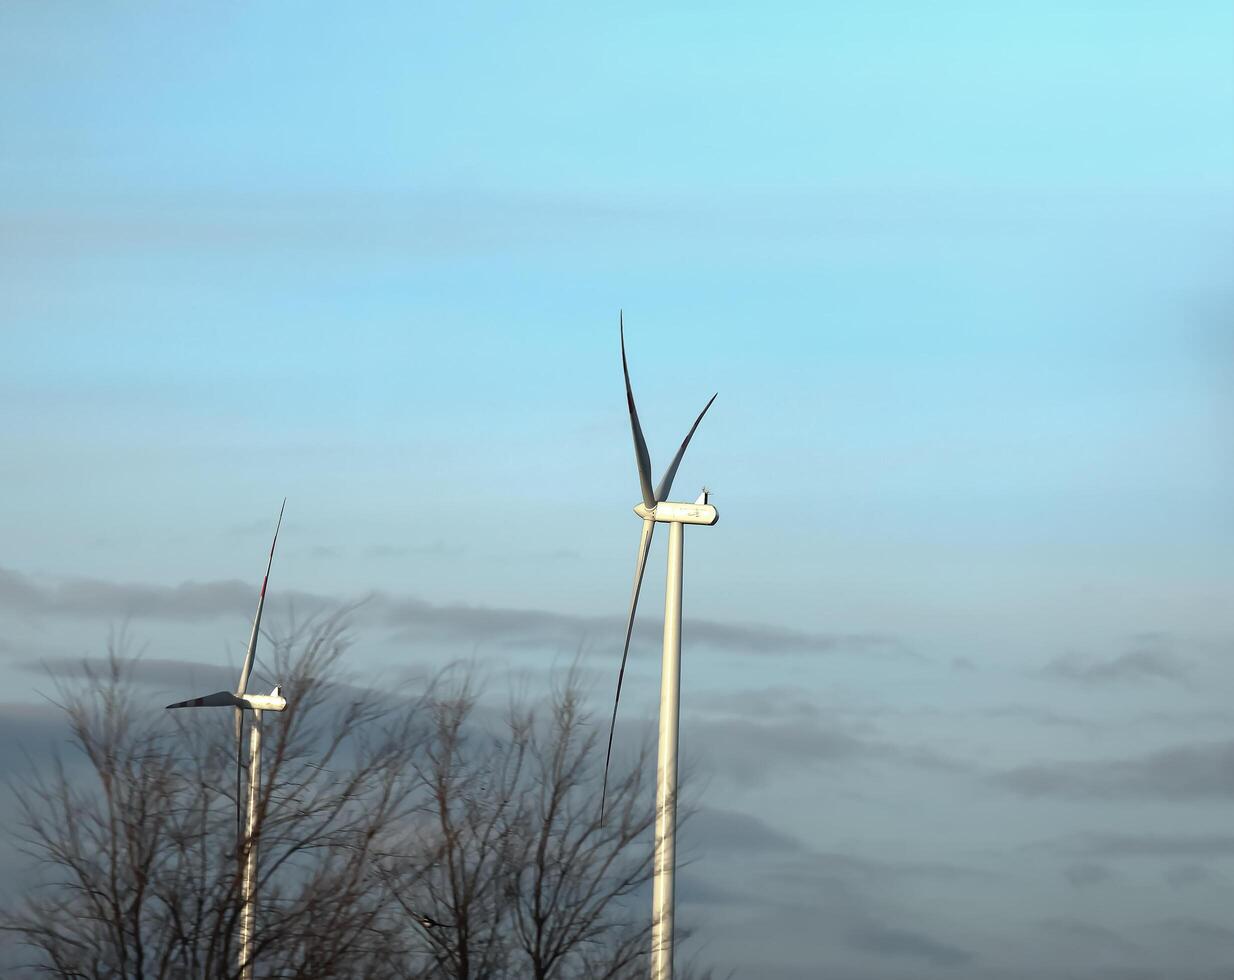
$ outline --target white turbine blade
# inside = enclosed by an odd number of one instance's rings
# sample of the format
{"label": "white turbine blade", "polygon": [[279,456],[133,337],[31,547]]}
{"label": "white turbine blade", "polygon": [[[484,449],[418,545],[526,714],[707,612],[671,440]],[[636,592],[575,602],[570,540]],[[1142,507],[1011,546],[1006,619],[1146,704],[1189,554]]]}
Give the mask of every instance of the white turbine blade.
{"label": "white turbine blade", "polygon": [[221,691],[212,694],[171,704],[165,707],[172,709],[194,707],[212,707],[235,706],[238,700],[231,691]]}
{"label": "white turbine blade", "polygon": [[656,502],[651,485],[651,465],[647,446],[639,422],[631,387],[624,344],[624,331],[623,316],[619,313],[623,370],[626,391],[641,491],[644,505],[650,510],[654,509]]}
{"label": "white turbine blade", "polygon": [[246,652],[238,685],[235,694],[242,695],[246,692],[247,686],[254,661],[256,647],[269,577],[281,522],[286,502],[286,497],[282,504],[268,559],[268,563],[260,594],[249,643]]}
{"label": "white turbine blade", "polygon": [[[286,502],[284,498],[276,526],[250,637],[235,695],[239,697],[245,694],[253,665],[270,571]],[[236,748],[236,789],[238,850],[242,845],[243,835],[242,825],[243,821],[241,800],[243,776],[243,710],[238,704],[234,713]]]}
{"label": "white turbine blade", "polygon": [[660,482],[655,491],[656,502],[665,501],[671,491],[671,486],[685,452],[699,424],[718,395],[718,391],[711,398],[695,420]]}
{"label": "white turbine blade", "polygon": [[607,782],[618,707],[624,673],[626,667],[634,620],[649,550],[656,522],[644,519],[639,548],[621,661],[607,746],[605,766],[602,787],[601,810],[601,824],[604,818]]}

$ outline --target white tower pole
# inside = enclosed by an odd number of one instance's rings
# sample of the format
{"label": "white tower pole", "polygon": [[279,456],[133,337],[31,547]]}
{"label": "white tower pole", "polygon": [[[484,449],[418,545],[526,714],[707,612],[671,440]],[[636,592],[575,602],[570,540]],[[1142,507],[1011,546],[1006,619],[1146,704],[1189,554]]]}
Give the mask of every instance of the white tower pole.
{"label": "white tower pole", "polygon": [[240,919],[239,968],[241,980],[253,980],[253,940],[255,931],[257,858],[258,844],[257,840],[258,808],[260,784],[261,730],[262,710],[254,710],[250,738],[250,755],[244,852],[241,872],[240,891],[241,914]]}
{"label": "white tower pole", "polygon": [[674,897],[677,770],[680,692],[680,655],[684,535],[682,523],[675,521],[669,524],[668,563],[663,641],[657,782],[655,845],[653,871],[653,898],[651,980],[672,980],[674,941]]}

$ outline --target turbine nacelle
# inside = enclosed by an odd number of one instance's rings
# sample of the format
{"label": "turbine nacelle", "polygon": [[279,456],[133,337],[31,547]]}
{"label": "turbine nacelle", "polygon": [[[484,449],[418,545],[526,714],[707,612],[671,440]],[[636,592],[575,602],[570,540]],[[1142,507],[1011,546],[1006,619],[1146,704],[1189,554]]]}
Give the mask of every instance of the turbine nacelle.
{"label": "turbine nacelle", "polygon": [[649,520],[661,523],[678,523],[711,526],[718,522],[718,513],[714,507],[704,502],[706,491],[697,502],[689,503],[666,501],[659,502],[654,509],[650,510],[641,502],[633,508],[635,514],[644,520]]}
{"label": "turbine nacelle", "polygon": [[237,698],[238,706],[250,710],[263,710],[284,711],[287,706],[287,701],[281,694],[281,686],[276,685],[269,695],[246,694]]}

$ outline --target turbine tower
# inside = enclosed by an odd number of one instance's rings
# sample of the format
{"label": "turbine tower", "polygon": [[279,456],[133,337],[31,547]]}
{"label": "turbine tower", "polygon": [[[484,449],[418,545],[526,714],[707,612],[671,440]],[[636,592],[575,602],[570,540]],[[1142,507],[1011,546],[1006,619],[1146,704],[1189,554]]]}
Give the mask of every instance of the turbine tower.
{"label": "turbine tower", "polygon": [[652,488],[650,458],[633,399],[624,344],[624,322],[620,317],[622,363],[642,501],[633,510],[643,521],[606,756],[601,803],[602,822],[616,717],[638,599],[655,523],[669,523],[668,565],[663,642],[656,794],[656,822],[654,848],[651,980],[671,980],[673,973],[675,852],[680,660],[684,524],[713,525],[719,520],[715,508],[709,505],[706,487],[693,503],[671,502],[667,499],[680,462],[701,420],[715,400],[715,393],[698,415],[657,486]]}
{"label": "turbine tower", "polygon": [[[283,711],[288,704],[277,684],[269,695],[248,694],[247,688],[254,661],[269,575],[286,499],[284,499],[276,526],[250,637],[235,693],[224,691],[168,705],[168,709],[196,707],[234,707],[236,750],[237,853],[240,864],[240,940],[238,948],[238,967],[241,980],[253,980],[253,958],[252,947],[255,928],[257,868],[257,828],[260,785],[261,721],[262,711]],[[241,821],[243,722],[245,709],[252,712],[248,790],[244,811],[246,819],[242,830]]]}

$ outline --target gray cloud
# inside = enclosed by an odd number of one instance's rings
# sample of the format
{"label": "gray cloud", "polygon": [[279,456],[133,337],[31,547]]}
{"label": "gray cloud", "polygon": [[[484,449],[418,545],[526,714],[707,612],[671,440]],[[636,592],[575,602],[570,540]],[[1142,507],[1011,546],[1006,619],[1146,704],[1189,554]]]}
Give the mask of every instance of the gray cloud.
{"label": "gray cloud", "polygon": [[1115,799],[1132,798],[1180,801],[1229,798],[1234,795],[1234,741],[1221,741],[1178,746],[1137,757],[1104,761],[1047,763],[1020,767],[994,776],[995,782],[1019,794],[1032,797],[1046,796],[1073,799]]}
{"label": "gray cloud", "polygon": [[[203,688],[199,693],[233,687],[240,666],[228,667],[181,659],[136,657],[121,659],[122,668],[133,683],[160,688],[179,689],[196,685]],[[46,673],[60,679],[85,679],[107,675],[109,661],[100,657],[49,657],[19,662],[16,666],[29,672]]]}
{"label": "gray cloud", "polygon": [[885,956],[918,960],[935,967],[954,967],[966,965],[973,959],[972,954],[960,948],[913,931],[879,925],[864,925],[850,931],[847,938],[849,944],[852,948]]}
{"label": "gray cloud", "polygon": [[1215,725],[1227,728],[1234,724],[1234,710],[1218,708],[1206,709],[1193,708],[1185,710],[1160,710],[1143,712],[1134,717],[1132,724],[1138,726],[1148,724],[1169,726],[1175,728],[1188,728],[1198,725]]}
{"label": "gray cloud", "polygon": [[1212,876],[1211,872],[1206,866],[1194,863],[1187,863],[1174,865],[1167,869],[1164,875],[1165,881],[1174,888],[1185,888],[1211,880]]}
{"label": "gray cloud", "polygon": [[[171,586],[130,583],[113,583],[87,578],[73,578],[49,584],[43,584],[18,573],[0,567],[0,607],[27,616],[63,616],[85,619],[145,618],[169,621],[199,621],[237,613],[251,615],[258,591],[257,585],[234,580],[203,582],[190,581]],[[338,603],[307,593],[283,592],[280,598],[306,610],[328,608]]]}
{"label": "gray cloud", "polygon": [[263,533],[270,534],[273,529],[272,523],[265,519],[230,524],[224,528],[223,533],[229,537],[248,537]]}
{"label": "gray cloud", "polygon": [[1106,865],[1094,862],[1079,862],[1067,866],[1064,870],[1064,876],[1071,885],[1076,888],[1086,888],[1105,883],[1113,877],[1113,873]]}
{"label": "gray cloud", "polygon": [[[474,641],[500,642],[515,646],[538,645],[574,645],[586,637],[600,635],[611,636],[615,645],[623,632],[624,620],[619,617],[593,617],[534,610],[471,606],[459,604],[436,605],[414,598],[394,598],[379,596],[375,600],[386,622],[400,629],[399,636],[408,640],[465,638]],[[792,630],[767,625],[721,622],[692,617],[686,629],[690,642],[722,651],[744,654],[770,654],[838,653],[903,655],[903,648],[895,638],[879,634],[829,634]],[[640,647],[659,646],[660,628],[645,619],[637,623],[631,643]]]}
{"label": "gray cloud", "polygon": [[725,809],[703,807],[689,817],[689,836],[691,840],[699,842],[706,851],[747,855],[804,852],[806,846],[794,838],[775,830],[765,822],[753,816]]}
{"label": "gray cloud", "polygon": [[989,881],[996,877],[992,872],[939,861],[901,860],[889,860],[831,852],[810,851],[803,845],[802,853],[791,862],[778,865],[769,872],[769,877],[784,885],[807,885],[811,882],[821,880],[843,881],[849,884],[866,886],[877,884],[892,887],[907,880],[962,881]]}
{"label": "gray cloud", "polygon": [[1082,962],[1092,966],[1103,961],[1109,963],[1121,963],[1126,961],[1128,954],[1138,951],[1138,946],[1116,931],[1103,925],[1072,918],[1052,917],[1039,921],[1037,925],[1046,948],[1062,961]]}
{"label": "gray cloud", "polygon": [[745,689],[737,691],[701,693],[692,695],[692,704],[698,709],[711,713],[754,718],[786,718],[813,719],[820,716],[821,709],[805,696],[799,688],[770,686],[758,689]]}
{"label": "gray cloud", "polygon": [[676,902],[682,905],[702,906],[712,912],[718,907],[748,906],[750,902],[749,896],[737,889],[723,886],[696,873],[694,868],[687,864],[679,867],[674,889]]}
{"label": "gray cloud", "polygon": [[1169,937],[1190,948],[1197,943],[1221,950],[1228,958],[1234,947],[1234,930],[1226,926],[1221,926],[1191,917],[1174,917],[1155,924],[1154,928]]}
{"label": "gray cloud", "polygon": [[905,746],[868,735],[864,729],[857,730],[800,719],[783,719],[778,713],[762,717],[691,717],[684,723],[689,746],[703,746],[699,753],[712,768],[746,785],[761,785],[782,768],[858,762],[889,763],[940,772],[963,773],[970,769],[963,762],[918,745]]}
{"label": "gray cloud", "polygon": [[1089,833],[1060,838],[1036,846],[1078,856],[1109,858],[1134,857],[1163,858],[1213,858],[1234,856],[1234,835],[1222,834],[1197,835]]}
{"label": "gray cloud", "polygon": [[776,721],[761,722],[741,717],[718,720],[687,721],[686,728],[688,742],[703,747],[703,755],[714,768],[745,784],[764,784],[777,769],[787,767],[877,758],[881,752],[877,745],[844,730]]}
{"label": "gray cloud", "polygon": [[984,710],[981,715],[991,718],[1020,720],[1049,727],[1061,727],[1089,731],[1102,727],[1095,722],[1079,716],[1065,714],[1052,709],[1017,703],[1013,703]]}
{"label": "gray cloud", "polygon": [[404,545],[376,544],[366,549],[364,553],[365,557],[379,559],[393,559],[410,557],[453,558],[462,555],[465,549],[460,545],[448,542],[442,539],[436,539],[430,543],[416,546]]}
{"label": "gray cloud", "polygon": [[[56,615],[85,619],[144,618],[167,621],[196,621],[231,615],[251,615],[257,586],[234,580],[183,583],[173,586],[108,582],[80,577],[47,583],[0,567],[0,608],[35,617]],[[358,625],[393,629],[396,639],[428,639],[467,643],[490,642],[512,645],[576,645],[584,636],[609,635],[616,645],[625,622],[618,616],[602,617],[557,613],[541,610],[430,603],[415,597],[374,593],[362,602],[356,618]],[[893,636],[875,633],[832,634],[793,630],[768,625],[692,619],[687,629],[691,641],[714,649],[743,654],[855,653],[900,656],[907,652]],[[270,601],[273,608],[292,606],[302,614],[334,609],[358,600],[281,589]],[[634,631],[638,644],[658,644],[658,629],[646,621]]]}
{"label": "gray cloud", "polygon": [[1102,660],[1069,653],[1054,659],[1042,669],[1046,675],[1069,681],[1094,685],[1129,682],[1160,681],[1183,683],[1190,681],[1193,665],[1170,651],[1160,636],[1139,637],[1133,649],[1113,658]]}
{"label": "gray cloud", "polygon": [[66,744],[70,732],[60,707],[50,703],[10,703],[0,703],[0,773],[7,777],[31,771],[32,766],[49,757]]}
{"label": "gray cloud", "polygon": [[[690,818],[687,837],[692,851],[706,857],[687,863],[689,880],[703,887],[692,889],[690,901],[708,921],[732,921],[734,930],[751,932],[791,944],[793,937],[810,936],[803,953],[813,948],[814,971],[774,973],[778,976],[816,976],[821,971],[849,977],[882,978],[916,976],[918,970],[957,969],[975,961],[974,955],[920,921],[917,913],[896,908],[906,880],[950,881],[990,875],[943,863],[818,852],[802,841],[778,831],[759,816],[705,807]],[[771,976],[761,966],[745,960],[738,932],[732,935],[731,961],[741,976]],[[739,892],[731,883],[740,882]]]}

